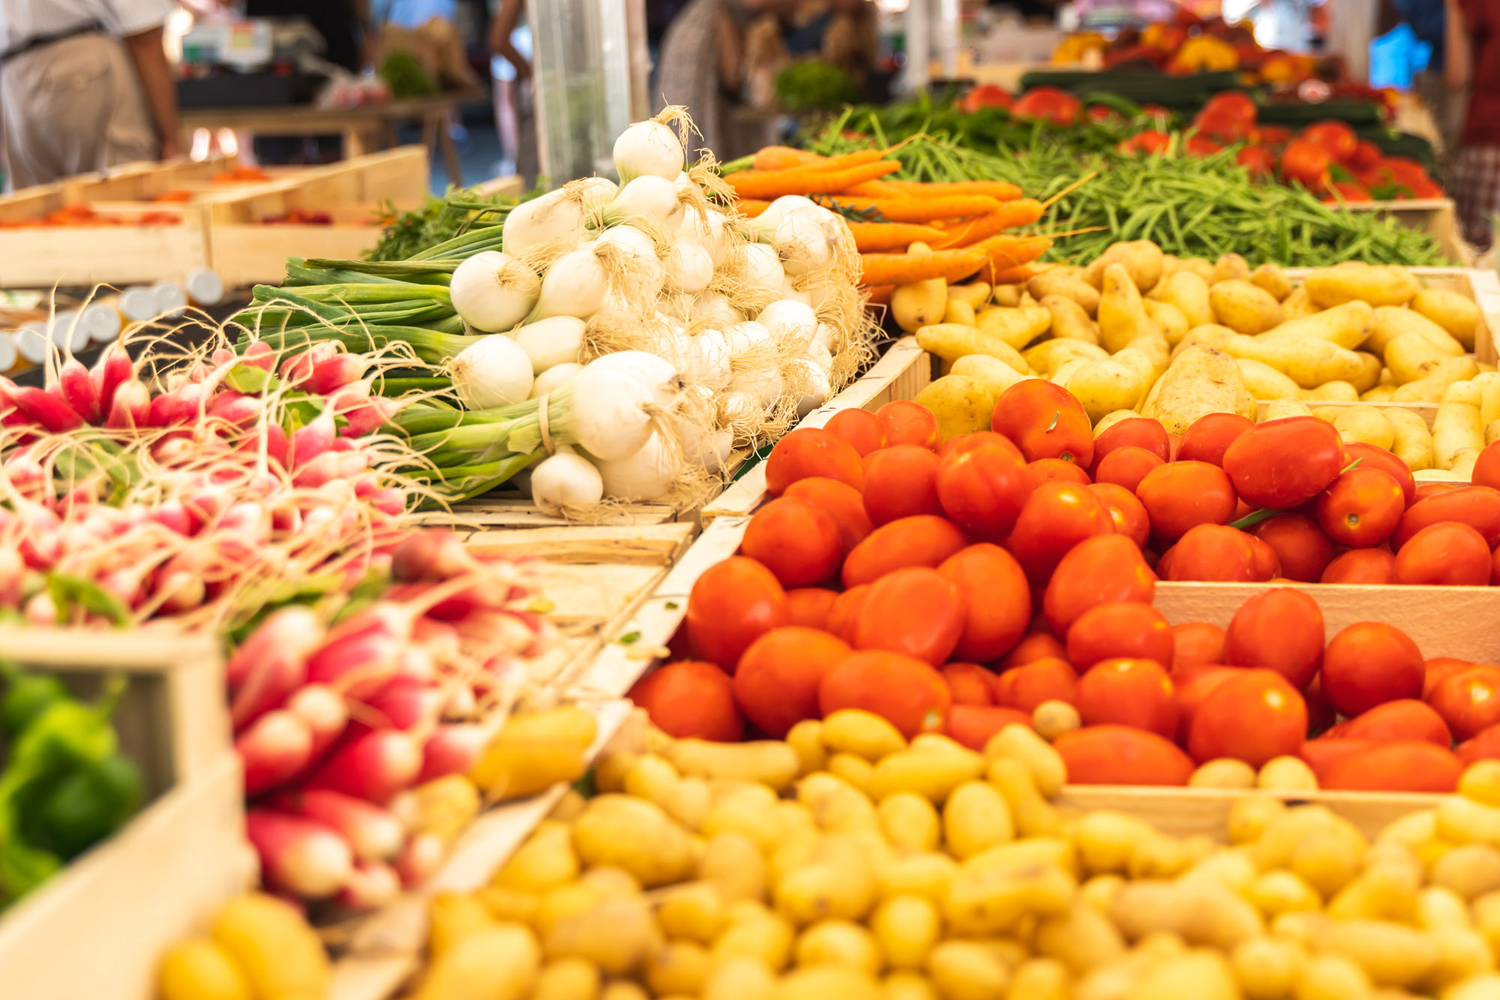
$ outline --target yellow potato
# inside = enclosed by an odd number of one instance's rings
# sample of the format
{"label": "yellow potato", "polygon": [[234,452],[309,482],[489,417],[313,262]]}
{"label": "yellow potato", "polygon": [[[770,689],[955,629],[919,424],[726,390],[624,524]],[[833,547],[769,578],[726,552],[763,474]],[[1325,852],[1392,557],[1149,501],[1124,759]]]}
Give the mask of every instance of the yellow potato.
{"label": "yellow potato", "polygon": [[171,947],[163,957],[158,975],[158,996],[163,1000],[253,1000],[251,985],[226,950],[211,941],[194,939],[177,943]]}
{"label": "yellow potato", "polygon": [[1341,955],[1321,955],[1311,959],[1305,967],[1295,987],[1294,1000],[1365,1000],[1374,996],[1374,990],[1366,973],[1353,961]]}
{"label": "yellow potato", "polygon": [[1126,994],[1126,1000],[1228,1000],[1240,1000],[1241,994],[1233,972],[1224,956],[1208,950],[1195,950],[1184,955],[1148,965],[1140,977]]}
{"label": "yellow potato", "polygon": [[991,295],[991,287],[988,282],[978,281],[973,281],[966,284],[949,285],[946,291],[949,301],[963,301],[976,311],[988,303]]}
{"label": "yellow potato", "polygon": [[825,830],[873,830],[879,828],[879,820],[869,797],[838,778],[825,772],[818,772],[801,780],[797,787],[798,800],[811,810],[818,826]]}
{"label": "yellow potato", "polygon": [[1098,318],[1101,345],[1111,353],[1119,352],[1137,338],[1151,334],[1160,334],[1160,328],[1146,313],[1140,293],[1123,265],[1111,263],[1104,270]]}
{"label": "yellow potato", "polygon": [[1345,443],[1363,442],[1388,451],[1394,442],[1394,428],[1380,410],[1370,406],[1352,406],[1340,408],[1333,422]]}
{"label": "yellow potato", "polygon": [[1092,873],[1122,872],[1128,869],[1132,857],[1141,844],[1158,834],[1150,825],[1137,817],[1112,810],[1096,810],[1081,817],[1072,827],[1071,836],[1085,870]]}
{"label": "yellow potato", "polygon": [[1328,382],[1340,380],[1352,382],[1366,376],[1368,372],[1360,354],[1324,340],[1280,337],[1267,339],[1240,335],[1224,327],[1207,326],[1194,329],[1178,347],[1179,353],[1190,346],[1204,346],[1218,349],[1236,357],[1245,357],[1261,361],[1287,374],[1303,388],[1312,388]]}
{"label": "yellow potato", "polygon": [[1018,759],[1000,758],[989,762],[985,777],[1004,797],[1014,821],[1016,829],[1022,837],[1048,837],[1058,835],[1064,826],[1061,816],[1041,794],[1029,770]]}
{"label": "yellow potato", "polygon": [[1306,958],[1305,952],[1293,943],[1270,937],[1255,937],[1241,942],[1231,953],[1230,962],[1239,985],[1248,1000],[1277,1000],[1290,996]]}
{"label": "yellow potato", "polygon": [[1061,791],[1066,779],[1066,766],[1059,752],[1029,727],[1013,723],[1006,726],[988,740],[984,748],[984,757],[988,760],[1007,759],[1016,760],[1026,767],[1039,793],[1048,799],[1056,797]]}
{"label": "yellow potato", "polygon": [[[1402,385],[1425,378],[1443,362],[1452,359],[1463,359],[1461,348],[1458,354],[1452,354],[1420,334],[1405,333],[1388,342],[1384,352],[1385,362],[1398,384]],[[1458,347],[1457,342],[1449,339],[1452,346]]]}
{"label": "yellow potato", "polygon": [[776,985],[775,972],[764,963],[752,957],[738,956],[729,958],[715,965],[705,982],[702,996],[704,1000],[770,1000]]}
{"label": "yellow potato", "polygon": [[992,286],[990,302],[996,306],[1013,308],[1020,305],[1023,292],[1022,286],[1018,284],[1004,284]]}
{"label": "yellow potato", "polygon": [[1150,933],[1163,931],[1177,935],[1189,944],[1199,944],[1230,950],[1242,941],[1264,934],[1264,925],[1258,912],[1251,904],[1229,889],[1206,880],[1186,880],[1175,882],[1140,880],[1124,884],[1114,899],[1110,914],[1126,938],[1137,940]]}
{"label": "yellow potato", "polygon": [[1243,761],[1232,758],[1219,758],[1200,765],[1191,776],[1188,783],[1190,787],[1198,787],[1228,789],[1246,789],[1255,787],[1256,771]]}
{"label": "yellow potato", "polygon": [[974,307],[967,302],[959,299],[949,297],[941,321],[946,324],[950,323],[971,326],[977,326]]}
{"label": "yellow potato", "polygon": [[[844,920],[831,919],[819,921],[806,928],[798,938],[794,951],[795,964],[800,967],[831,965],[847,968],[873,976],[883,969],[884,960],[875,937],[864,926]],[[696,993],[682,989],[682,993]]]}
{"label": "yellow potato", "polygon": [[1313,304],[1326,309],[1357,299],[1362,300],[1373,306],[1390,305],[1394,306],[1405,305],[1422,289],[1419,283],[1406,267],[1391,265],[1344,264],[1335,267],[1314,269],[1304,278],[1304,285]]}
{"label": "yellow potato", "polygon": [[993,785],[980,781],[968,781],[956,788],[947,799],[943,811],[944,838],[949,852],[959,859],[964,860],[998,843],[1012,840],[1015,834],[1013,818],[1007,801]]}
{"label": "yellow potato", "polygon": [[797,752],[800,759],[799,777],[823,769],[828,755],[823,743],[823,722],[815,719],[806,719],[795,724],[786,736],[786,742]]}
{"label": "yellow potato", "polygon": [[980,755],[972,752],[925,751],[912,749],[885,756],[876,766],[871,789],[872,797],[878,801],[891,794],[902,791],[911,791],[923,795],[934,802],[943,802],[953,790],[963,783],[977,778],[983,770],[984,760]]}
{"label": "yellow potato", "polygon": [[876,900],[875,868],[850,834],[829,833],[821,839],[811,860],[784,873],[773,887],[772,896],[776,911],[796,925],[804,925],[826,917],[860,920],[869,912]]}
{"label": "yellow potato", "polygon": [[796,751],[781,741],[765,740],[734,744],[729,744],[693,739],[676,740],[670,752],[670,759],[683,775],[730,781],[749,781],[767,785],[778,791],[789,787],[797,776],[800,764]]}
{"label": "yellow potato", "polygon": [[1299,285],[1282,301],[1283,313],[1286,320],[1299,318],[1316,314],[1319,310],[1317,306],[1313,305],[1304,287]]}
{"label": "yellow potato", "polygon": [[1387,402],[1391,401],[1395,389],[1395,385],[1377,384],[1376,386],[1359,394],[1360,401],[1374,403]]}
{"label": "yellow potato", "polygon": [[1493,845],[1475,843],[1457,846],[1438,859],[1431,867],[1430,877],[1432,884],[1450,890],[1466,900],[1472,900],[1500,889],[1500,851]]}
{"label": "yellow potato", "polygon": [[944,279],[936,278],[897,286],[893,289],[890,302],[890,311],[901,330],[911,333],[925,326],[940,322],[946,311],[948,301],[947,284]]}
{"label": "yellow potato", "polygon": [[1493,806],[1500,806],[1500,762],[1486,760],[1470,765],[1463,773],[1458,784],[1458,794],[1470,800]]}
{"label": "yellow potato", "polygon": [[1105,415],[1118,410],[1135,409],[1142,401],[1154,381],[1155,373],[1151,359],[1141,351],[1129,346],[1107,360],[1080,362],[1064,376],[1060,372],[1055,377],[1083,406],[1091,422],[1096,422]]}
{"label": "yellow potato", "polygon": [[[1305,401],[1354,402],[1359,401],[1360,395],[1354,385],[1345,381],[1332,381],[1311,389],[1298,389],[1297,397]],[[1379,360],[1360,352],[1354,352],[1363,357],[1371,358],[1377,365]]]}
{"label": "yellow potato", "polygon": [[1213,272],[1213,263],[1203,258],[1195,257],[1178,257],[1167,255],[1164,259],[1164,266],[1163,277],[1167,278],[1184,271],[1192,273],[1208,282]]}
{"label": "yellow potato", "polygon": [[1422,417],[1410,410],[1392,407],[1382,412],[1393,428],[1393,442],[1391,449],[1396,456],[1402,459],[1413,472],[1432,468],[1434,459],[1432,434]]}
{"label": "yellow potato", "polygon": [[1269,402],[1264,413],[1260,418],[1260,422],[1267,422],[1294,416],[1307,416],[1312,415],[1312,411],[1305,403],[1295,399],[1277,399]]}
{"label": "yellow potato", "polygon": [[1051,271],[1032,277],[1027,284],[1027,291],[1044,306],[1047,296],[1057,296],[1065,298],[1074,303],[1091,319],[1097,315],[1100,296],[1098,289],[1076,275]]}
{"label": "yellow potato", "polygon": [[1258,841],[1272,821],[1287,811],[1285,804],[1280,800],[1267,795],[1248,795],[1236,799],[1231,806],[1228,821],[1228,832],[1231,844],[1241,844]]}
{"label": "yellow potato", "polygon": [[[254,996],[267,998],[328,996],[331,986],[331,966],[321,940],[302,915],[285,901],[260,893],[248,893],[233,898],[214,915],[211,932],[213,944],[223,951],[248,981]],[[526,947],[518,947],[509,955],[519,963],[515,973],[524,984],[528,969],[534,971],[538,958],[534,938],[525,931]],[[495,995],[520,998],[526,994],[519,991]],[[517,939],[509,930],[503,935],[507,944]],[[489,947],[496,943],[495,937],[487,935]]]}
{"label": "yellow potato", "polygon": [[1244,280],[1226,280],[1215,283],[1210,290],[1210,305],[1218,322],[1241,334],[1254,335],[1273,329],[1282,323],[1283,317],[1279,302],[1266,291]]}
{"label": "yellow potato", "polygon": [[953,362],[967,355],[980,354],[992,356],[1025,373],[1025,364],[1015,349],[1005,342],[981,329],[960,324],[941,323],[920,328],[916,334],[917,344],[923,349],[947,361]]}
{"label": "yellow potato", "polygon": [[1072,339],[1098,345],[1099,335],[1095,323],[1079,304],[1072,299],[1059,295],[1046,295],[1040,301],[1040,305],[1051,313],[1051,330],[1053,338]]}
{"label": "yellow potato", "polygon": [[827,770],[832,774],[842,779],[861,792],[868,793],[870,781],[873,775],[873,766],[861,757],[851,754],[835,754],[829,759]]}
{"label": "yellow potato", "polygon": [[[519,925],[498,923],[475,931],[430,965],[415,996],[419,1000],[445,1000],[452,997],[481,996],[498,1000],[523,1000],[531,996],[540,971],[541,950],[532,931]],[[270,992],[257,994],[265,996],[327,996],[326,992]]]}
{"label": "yellow potato", "polygon": [[694,867],[694,852],[688,834],[653,803],[621,795],[604,795],[594,798],[573,826],[573,840],[579,859],[589,866],[610,865],[626,869],[648,888],[681,880]]}
{"label": "yellow potato", "polygon": [[1370,338],[1374,322],[1374,312],[1368,304],[1358,300],[1305,317],[1288,320],[1266,331],[1263,336],[1267,339],[1281,337],[1323,339],[1350,349],[1358,348]]}
{"label": "yellow potato", "polygon": [[[498,887],[526,891],[541,891],[570,882],[580,873],[580,863],[572,842],[572,829],[568,823],[544,819],[527,840],[495,875],[490,884]],[[665,761],[653,757],[652,759],[669,768]]]}
{"label": "yellow potato", "polygon": [[1411,309],[1402,307],[1382,306],[1374,311],[1374,324],[1368,346],[1370,350],[1383,354],[1388,344],[1403,334],[1414,333],[1427,339],[1445,355],[1454,357],[1463,355],[1466,349],[1462,343],[1447,332],[1443,327]]}
{"label": "yellow potato", "polygon": [[1191,325],[1188,319],[1177,306],[1167,302],[1145,299],[1143,303],[1147,316],[1156,323],[1169,346],[1180,342],[1186,335]]}
{"label": "yellow potato", "polygon": [[1078,710],[1066,701],[1050,700],[1039,704],[1032,714],[1032,728],[1042,737],[1049,742],[1053,742],[1062,735],[1080,728],[1081,720]]}
{"label": "yellow potato", "polygon": [[1229,280],[1248,280],[1251,273],[1248,264],[1242,256],[1237,253],[1228,253],[1220,256],[1213,266],[1211,274],[1208,280],[1210,285]]}
{"label": "yellow potato", "polygon": [[493,799],[512,799],[536,794],[562,782],[571,782],[580,777],[587,768],[587,744],[561,739],[537,740],[511,740],[503,732],[485,750],[467,776]]}
{"label": "yellow potato", "polygon": [[602,986],[600,970],[590,962],[577,958],[563,958],[546,963],[540,971],[532,1000],[595,1000],[599,997]]}
{"label": "yellow potato", "polygon": [[1460,342],[1466,350],[1473,350],[1481,315],[1479,308],[1474,301],[1458,293],[1445,290],[1423,289],[1414,296],[1410,304],[1411,309],[1435,323]]}
{"label": "yellow potato", "polygon": [[870,924],[884,960],[892,969],[915,970],[923,968],[931,951],[942,937],[941,919],[932,900],[917,895],[905,894],[888,897],[879,904],[871,918]]}
{"label": "yellow potato", "polygon": [[1083,279],[1097,289],[1103,289],[1105,272],[1110,265],[1119,264],[1124,270],[1133,286],[1142,294],[1151,291],[1162,278],[1165,260],[1159,247],[1147,240],[1114,243],[1082,272]]}
{"label": "yellow potato", "polygon": [[1317,892],[1296,874],[1282,869],[1261,874],[1245,892],[1245,897],[1270,921],[1284,913],[1293,912],[1318,912],[1323,904]]}
{"label": "yellow potato", "polygon": [[1261,789],[1281,791],[1317,791],[1318,785],[1316,777],[1309,766],[1299,758],[1292,756],[1282,756],[1274,758],[1263,765],[1258,773],[1256,784]]}
{"label": "yellow potato", "polygon": [[1027,914],[1042,916],[1066,912],[1077,890],[1077,880],[1059,865],[1033,863],[1012,866],[983,862],[981,855],[962,865],[950,882],[942,906],[947,926],[954,935],[985,936],[1009,932]]}
{"label": "yellow potato", "polygon": [[1201,276],[1191,271],[1179,271],[1164,281],[1160,289],[1159,301],[1176,307],[1188,321],[1190,328],[1214,322],[1208,282]]}
{"label": "yellow potato", "polygon": [[1222,351],[1200,346],[1181,352],[1152,387],[1141,410],[1142,415],[1160,420],[1169,433],[1182,434],[1193,421],[1208,413],[1219,412],[1237,413],[1253,420],[1257,411],[1256,404],[1233,357]]}
{"label": "yellow potato", "polygon": [[1482,391],[1471,381],[1460,381],[1449,385],[1445,391],[1434,418],[1432,429],[1433,463],[1436,468],[1446,470],[1452,469],[1460,453],[1466,450],[1482,451],[1485,446],[1484,424],[1481,413]]}
{"label": "yellow potato", "polygon": [[[1447,387],[1454,382],[1470,379],[1479,374],[1478,367],[1471,357],[1455,358],[1442,358],[1430,367],[1425,376],[1417,380],[1401,384],[1392,395],[1392,402],[1417,402],[1438,403]],[[1429,354],[1425,356],[1425,363],[1431,363],[1433,356]],[[1418,338],[1411,338],[1418,344],[1422,343]]]}
{"label": "yellow potato", "polygon": [[884,860],[877,868],[878,885],[881,898],[886,899],[905,894],[918,895],[940,905],[946,897],[949,885],[957,875],[958,867],[956,862],[946,854],[933,851],[908,853]]}
{"label": "yellow potato", "polygon": [[1043,378],[1050,378],[1067,362],[1075,360],[1104,360],[1110,357],[1109,352],[1098,346],[1079,339],[1049,339],[1029,348],[1022,355],[1023,363],[1028,366],[1030,371]]}
{"label": "yellow potato", "polygon": [[946,441],[957,436],[990,429],[998,394],[992,393],[988,385],[968,376],[950,374],[936,379],[918,393],[915,401],[932,413],[937,420],[941,440]]}
{"label": "yellow potato", "polygon": [[1237,358],[1236,363],[1241,372],[1247,389],[1256,400],[1267,401],[1298,398],[1302,390],[1290,377],[1262,362],[1247,358]]}
{"label": "yellow potato", "polygon": [[1251,283],[1261,288],[1270,294],[1279,302],[1286,299],[1293,292],[1293,286],[1279,266],[1271,263],[1264,263],[1255,268],[1251,273],[1249,279]]}
{"label": "yellow potato", "polygon": [[989,355],[975,354],[963,357],[952,363],[950,375],[966,377],[975,380],[997,399],[1013,384],[1035,376],[1022,373],[999,359]]}
{"label": "yellow potato", "polygon": [[1024,962],[1015,969],[1006,1000],[1068,1000],[1072,995],[1072,985],[1068,970],[1057,960],[1032,958]]}
{"label": "yellow potato", "polygon": [[903,850],[936,850],[941,839],[941,819],[930,800],[913,792],[898,792],[886,797],[877,807],[882,829],[892,845]]}
{"label": "yellow potato", "polygon": [[793,925],[780,915],[767,910],[756,915],[730,922],[715,939],[710,951],[715,966],[721,967],[734,959],[750,959],[774,972],[780,971],[790,959],[795,935]]}
{"label": "yellow potato", "polygon": [[882,982],[882,1000],[938,1000],[937,994],[928,977],[920,972],[898,971],[887,975]]}
{"label": "yellow potato", "polygon": [[1005,995],[1010,979],[1009,969],[992,951],[979,942],[948,940],[937,945],[928,957],[927,971],[940,1000],[992,1000]]}
{"label": "yellow potato", "polygon": [[1095,969],[1121,959],[1126,953],[1125,943],[1118,930],[1103,913],[1084,902],[1077,902],[1064,913],[1046,918],[1039,923],[1036,930],[1035,949],[1039,954],[1061,962],[1071,974],[1080,978]]}
{"label": "yellow potato", "polygon": [[980,330],[1003,341],[1015,350],[1020,350],[1048,331],[1051,323],[1051,312],[1034,304],[1018,306],[1014,308],[992,307],[977,313],[976,321]]}
{"label": "yellow potato", "polygon": [[822,723],[822,737],[825,745],[830,751],[856,754],[873,763],[890,754],[906,749],[907,742],[898,730],[885,718],[860,709],[841,709],[827,716]]}
{"label": "yellow potato", "polygon": [[1387,921],[1354,919],[1331,921],[1317,940],[1317,950],[1347,957],[1360,966],[1376,986],[1411,986],[1424,979],[1436,965],[1438,958],[1436,945],[1430,936],[1410,927]]}

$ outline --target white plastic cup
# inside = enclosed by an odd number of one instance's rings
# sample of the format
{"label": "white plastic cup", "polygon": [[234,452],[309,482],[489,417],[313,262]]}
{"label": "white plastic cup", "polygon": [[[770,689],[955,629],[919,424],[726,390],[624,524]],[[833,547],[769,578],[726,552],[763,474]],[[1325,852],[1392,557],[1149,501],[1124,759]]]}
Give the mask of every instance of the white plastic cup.
{"label": "white plastic cup", "polygon": [[85,330],[90,340],[97,344],[106,344],[115,341],[120,335],[122,324],[120,311],[104,303],[93,303],[82,312],[80,324]]}
{"label": "white plastic cup", "polygon": [[25,324],[12,335],[21,357],[32,364],[42,364],[46,359],[50,342],[47,324],[38,321]]}
{"label": "white plastic cup", "polygon": [[0,372],[7,372],[16,367],[18,360],[18,346],[11,333],[0,333]]}
{"label": "white plastic cup", "polygon": [[222,279],[210,268],[199,268],[190,272],[186,277],[184,284],[189,300],[200,307],[206,307],[219,304],[223,300],[225,289]]}
{"label": "white plastic cup", "polygon": [[159,282],[151,288],[155,301],[157,313],[172,316],[179,315],[188,303],[187,295],[182,286],[174,282]]}
{"label": "white plastic cup", "polygon": [[120,309],[127,320],[134,322],[142,322],[150,320],[156,316],[160,310],[157,308],[155,291],[146,287],[133,287],[126,290],[120,297]]}

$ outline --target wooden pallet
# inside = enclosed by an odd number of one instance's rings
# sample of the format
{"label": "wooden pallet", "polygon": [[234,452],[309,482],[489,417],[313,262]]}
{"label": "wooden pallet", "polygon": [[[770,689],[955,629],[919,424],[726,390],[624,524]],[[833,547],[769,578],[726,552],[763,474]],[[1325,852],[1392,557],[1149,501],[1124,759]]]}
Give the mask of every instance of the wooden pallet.
{"label": "wooden pallet", "polygon": [[156,996],[156,971],[162,950],[201,927],[223,901],[250,886],[255,863],[244,842],[243,787],[239,762],[231,749],[218,644],[206,637],[184,638],[167,633],[0,629],[0,646],[8,660],[28,668],[58,673],[79,696],[91,697],[109,673],[126,672],[132,681],[114,719],[124,752],[142,767],[149,803],[115,835],[80,857],[50,881],[0,917],[0,959],[5,995],[36,1000],[75,1000],[80,997],[151,1000]]}

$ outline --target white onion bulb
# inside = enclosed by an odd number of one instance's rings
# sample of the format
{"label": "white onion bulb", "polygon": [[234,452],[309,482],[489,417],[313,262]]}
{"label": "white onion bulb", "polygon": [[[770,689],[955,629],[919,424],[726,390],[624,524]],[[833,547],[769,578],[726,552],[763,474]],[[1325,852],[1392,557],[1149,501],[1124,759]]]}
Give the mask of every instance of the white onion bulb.
{"label": "white onion bulb", "polygon": [[531,360],[534,373],[538,375],[558,365],[577,362],[586,331],[586,325],[582,319],[570,316],[554,316],[526,324],[515,331],[515,340]]}
{"label": "white onion bulb", "polygon": [[453,386],[467,409],[485,409],[505,406],[527,399],[533,384],[531,359],[515,341],[501,334],[493,334],[479,340],[456,356],[451,363]]}
{"label": "white onion bulb", "polygon": [[454,310],[472,328],[485,332],[495,333],[509,330],[528,315],[535,306],[541,291],[541,279],[533,269],[508,254],[495,251],[484,251],[462,262],[453,272],[449,289]]}
{"label": "white onion bulb", "polygon": [[649,120],[630,125],[617,139],[613,148],[613,161],[622,183],[628,183],[635,178],[645,175],[655,176],[671,181],[684,171],[685,156],[682,144],[671,128],[660,122]]}

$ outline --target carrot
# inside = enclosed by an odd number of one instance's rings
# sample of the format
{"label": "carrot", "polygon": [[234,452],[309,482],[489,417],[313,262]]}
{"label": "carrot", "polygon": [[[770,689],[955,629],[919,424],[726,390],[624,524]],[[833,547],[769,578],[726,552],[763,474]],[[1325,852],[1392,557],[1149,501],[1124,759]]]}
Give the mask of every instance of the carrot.
{"label": "carrot", "polygon": [[731,174],[724,178],[741,198],[773,199],[785,195],[829,194],[841,192],[854,185],[875,179],[901,169],[901,165],[893,161],[879,161],[844,169],[834,170],[806,167],[777,171],[750,170]]}
{"label": "carrot", "polygon": [[964,227],[957,228],[949,234],[948,246],[969,246],[1010,229],[1035,224],[1041,217],[1044,208],[1035,199],[1021,199],[1002,203],[1001,207],[967,223]]}
{"label": "carrot", "polygon": [[818,170],[842,170],[864,165],[883,160],[887,151],[879,150],[860,150],[823,159],[821,163],[815,165]]}
{"label": "carrot", "polygon": [[892,199],[861,197],[852,198],[841,196],[833,200],[838,207],[863,212],[874,210],[887,222],[927,223],[933,220],[982,215],[998,210],[1003,203],[993,198],[978,196]]}
{"label": "carrot", "polygon": [[983,252],[987,258],[985,267],[986,279],[995,284],[995,277],[1035,261],[1052,246],[1052,240],[1047,237],[1001,234],[966,248],[967,252]]}
{"label": "carrot", "polygon": [[876,180],[865,182],[850,188],[840,194],[844,196],[856,196],[876,198],[904,198],[908,195],[889,181]]}
{"label": "carrot", "polygon": [[765,200],[749,199],[741,199],[737,202],[737,206],[741,214],[749,218],[753,218],[757,217],[765,211],[771,203]]}
{"label": "carrot", "polygon": [[1026,264],[993,273],[991,283],[996,285],[1024,283],[1028,281],[1038,273],[1038,269],[1033,264]]}
{"label": "carrot", "polygon": [[1022,192],[1019,186],[1008,182],[990,181],[933,182],[894,181],[888,182],[908,196],[987,196],[1002,201],[1020,199]]}
{"label": "carrot", "polygon": [[867,223],[850,221],[848,225],[855,238],[857,248],[861,252],[892,251],[904,251],[915,241],[931,243],[945,235],[939,230],[924,226],[898,223]]}
{"label": "carrot", "polygon": [[878,285],[867,289],[868,295],[866,307],[888,307],[895,285]]}
{"label": "carrot", "polygon": [[767,146],[755,153],[752,161],[753,169],[760,171],[774,171],[821,164],[825,161],[825,157],[806,151],[784,146]]}
{"label": "carrot", "polygon": [[974,274],[987,264],[987,255],[974,249],[936,251],[925,254],[869,253],[861,254],[863,268],[861,282],[869,286],[896,285],[937,278],[943,278],[949,281],[957,281]]}

